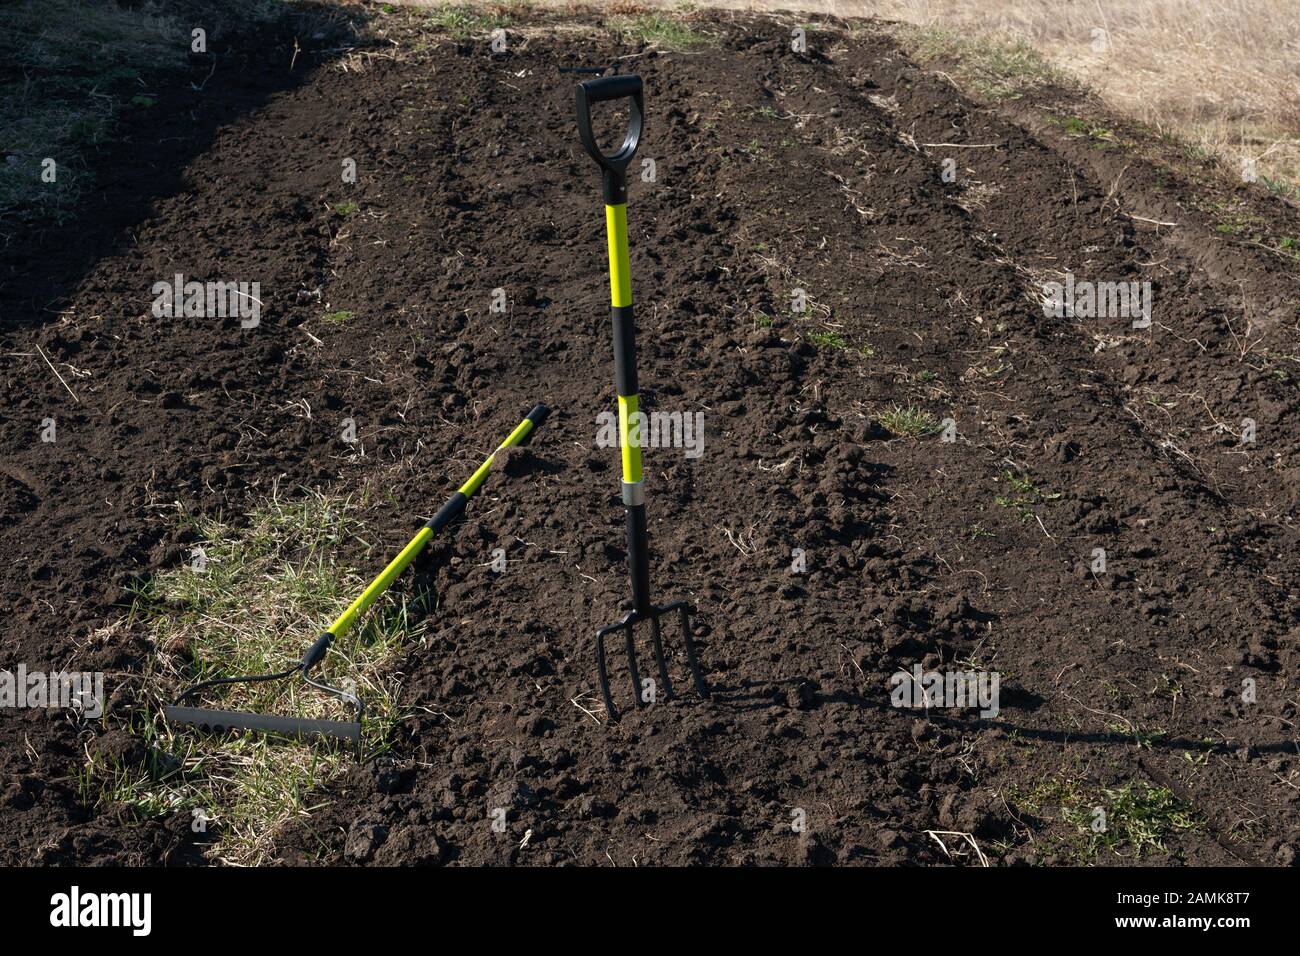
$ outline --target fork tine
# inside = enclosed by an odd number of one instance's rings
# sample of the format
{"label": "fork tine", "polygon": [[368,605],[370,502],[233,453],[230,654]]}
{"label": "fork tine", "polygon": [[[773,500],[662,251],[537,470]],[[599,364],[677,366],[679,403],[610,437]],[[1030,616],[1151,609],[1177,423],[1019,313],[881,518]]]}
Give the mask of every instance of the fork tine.
{"label": "fork tine", "polygon": [[641,680],[637,664],[634,639],[634,626],[633,619],[629,618],[625,626],[626,638],[626,647],[630,676],[633,687],[635,704],[639,708],[644,708],[645,704],[642,695]]}
{"label": "fork tine", "polygon": [[662,644],[659,617],[657,613],[651,618],[653,644],[661,683],[664,691],[665,699],[672,699],[674,695],[671,681],[669,675]]}
{"label": "fork tine", "polygon": [[700,671],[692,637],[689,617],[691,608],[686,604],[682,604],[680,609],[682,626],[682,635],[693,680],[698,694],[704,699],[710,699],[710,691]]}
{"label": "fork tine", "polygon": [[606,635],[613,631],[621,629],[621,625],[614,625],[599,630],[596,635],[596,657],[598,680],[606,707],[608,719],[615,722],[618,717],[618,712],[614,705],[607,675],[605,647],[604,643]]}

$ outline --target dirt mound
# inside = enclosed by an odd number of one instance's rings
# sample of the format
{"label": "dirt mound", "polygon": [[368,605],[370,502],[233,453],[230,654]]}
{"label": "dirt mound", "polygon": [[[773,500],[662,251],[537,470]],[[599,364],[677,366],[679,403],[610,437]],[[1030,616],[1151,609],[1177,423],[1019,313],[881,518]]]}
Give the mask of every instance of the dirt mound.
{"label": "dirt mound", "polygon": [[[994,863],[1083,859],[1071,818],[1131,781],[1171,794],[1196,822],[1164,831],[1146,858],[1179,863],[1285,862],[1295,855],[1296,501],[1296,268],[1264,249],[1224,244],[1173,173],[1010,113],[972,104],[873,29],[826,22],[800,56],[779,21],[738,16],[708,28],[718,40],[682,56],[620,44],[601,32],[531,32],[503,54],[466,40],[368,58],[363,69],[324,68],[223,128],[118,246],[93,229],[78,251],[102,247],[82,273],[43,245],[4,254],[0,599],[8,616],[1,667],[95,662],[110,673],[110,726],[121,726],[147,649],[129,626],[92,637],[122,614],[130,577],[183,561],[187,542],[171,514],[239,510],[275,486],[381,487],[367,518],[397,545],[534,401],[552,405],[554,416],[458,528],[418,563],[415,580],[440,595],[428,642],[405,661],[405,711],[389,757],[358,767],[310,802],[323,807],[279,837],[286,863],[972,863],[967,843],[926,831],[967,832]],[[627,599],[616,452],[595,442],[613,387],[599,178],[573,134],[570,62],[601,63],[631,52],[648,91],[643,157],[655,159],[655,181],[632,180],[629,213],[644,409],[705,415],[703,454],[665,447],[646,451],[653,582],[659,599],[688,598],[699,608],[699,649],[716,699],[672,701],[603,725],[594,709],[593,630],[619,617]],[[198,855],[177,815],[146,822],[87,801],[74,782],[88,729],[40,713],[0,722],[0,770],[8,781],[0,838],[5,862],[170,861]],[[261,282],[262,322],[154,319],[150,288],[174,275]],[[1065,275],[1152,284],[1154,323],[1043,314],[1041,284]],[[998,714],[891,706],[891,677],[914,668],[999,673]],[[1261,213],[1272,231],[1300,236],[1294,211],[1278,202]],[[153,131],[136,130],[140,157],[117,188],[137,192]],[[38,343],[64,373],[78,403],[32,352]],[[32,437],[46,416],[59,420],[55,444]],[[341,182],[342,160],[356,160],[357,183]]]}

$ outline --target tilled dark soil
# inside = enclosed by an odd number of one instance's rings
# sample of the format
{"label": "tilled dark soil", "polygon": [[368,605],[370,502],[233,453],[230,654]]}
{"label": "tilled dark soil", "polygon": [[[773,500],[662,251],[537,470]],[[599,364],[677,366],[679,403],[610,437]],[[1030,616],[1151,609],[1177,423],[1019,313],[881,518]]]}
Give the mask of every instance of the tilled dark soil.
{"label": "tilled dark soil", "polygon": [[[150,650],[143,630],[125,625],[130,581],[186,559],[175,512],[238,512],[277,487],[384,488],[366,518],[395,548],[534,401],[552,404],[555,416],[415,572],[439,594],[429,646],[404,661],[405,712],[389,758],[356,767],[311,801],[323,807],[279,835],[285,862],[604,864],[975,862],[962,840],[925,831],[969,832],[993,863],[1079,861],[1056,811],[1028,812],[1024,793],[1062,779],[1090,791],[1135,783],[1170,789],[1201,821],[1142,857],[1163,864],[1293,863],[1300,848],[1297,712],[1297,266],[1263,247],[1229,240],[1191,202],[1193,186],[1151,159],[1066,134],[1032,104],[993,108],[968,102],[943,75],[919,69],[876,27],[827,20],[797,55],[784,20],[732,16],[703,25],[719,42],[684,55],[655,51],[561,20],[512,31],[509,53],[443,37],[320,65],[287,88],[275,56],[212,82],[248,101],[184,161],[176,188],[159,188],[153,170],[203,106],[197,94],[154,127],[127,129],[99,219],[4,252],[2,280],[0,667],[104,669],[112,702],[107,720],[90,725],[21,710],[0,720],[0,859],[7,863],[200,862],[186,814],[147,821],[85,800],[77,782],[86,751],[126,724]],[[573,132],[571,64],[619,62],[644,76],[655,183],[633,178],[629,212],[644,408],[706,414],[703,456],[669,448],[646,451],[654,589],[698,606],[701,654],[715,699],[696,701],[676,647],[677,699],[601,724],[592,665],[592,632],[621,615],[627,595],[616,452],[596,446],[597,415],[613,404],[600,179]],[[889,676],[914,666],[998,671],[1002,712],[898,710],[890,705]],[[262,324],[151,317],[152,284],[175,275],[261,282]],[[1155,323],[1043,316],[1038,284],[1069,270],[1081,279],[1152,282]],[[958,439],[896,437],[880,422],[897,405],[953,420]],[[1300,235],[1296,210],[1241,188],[1273,235]],[[75,401],[35,350],[38,344],[77,394]],[[38,440],[44,418],[58,420],[58,442]],[[358,182],[340,182],[342,158],[356,159]],[[341,440],[346,417],[356,419],[360,446]],[[793,289],[806,289],[810,310],[791,312]],[[1239,441],[1243,418],[1257,422],[1254,444]],[[487,567],[497,547],[508,555],[504,574]],[[628,699],[618,654],[614,689]]]}

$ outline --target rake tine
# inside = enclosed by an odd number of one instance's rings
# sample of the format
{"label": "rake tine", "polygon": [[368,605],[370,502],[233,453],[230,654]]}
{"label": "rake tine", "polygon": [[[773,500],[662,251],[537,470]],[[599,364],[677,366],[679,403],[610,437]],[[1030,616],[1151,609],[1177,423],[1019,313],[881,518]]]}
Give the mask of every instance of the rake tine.
{"label": "rake tine", "polygon": [[651,618],[653,644],[657,662],[661,683],[664,689],[665,699],[672,699],[674,694],[665,659],[661,638],[661,632],[658,614]]}
{"label": "rake tine", "polygon": [[605,638],[616,631],[624,631],[630,673],[637,708],[647,707],[641,693],[641,680],[636,657],[634,641],[634,626],[640,620],[650,620],[657,668],[665,699],[672,699],[676,696],[668,670],[659,619],[662,615],[675,611],[680,612],[681,632],[694,686],[701,699],[711,699],[711,692],[700,670],[695,645],[691,634],[690,617],[692,609],[686,601],[679,601],[660,607],[654,607],[648,615],[640,617],[633,611],[618,623],[601,629],[596,633],[596,658],[598,682],[610,721],[616,721],[619,715],[613,701],[607,672]]}

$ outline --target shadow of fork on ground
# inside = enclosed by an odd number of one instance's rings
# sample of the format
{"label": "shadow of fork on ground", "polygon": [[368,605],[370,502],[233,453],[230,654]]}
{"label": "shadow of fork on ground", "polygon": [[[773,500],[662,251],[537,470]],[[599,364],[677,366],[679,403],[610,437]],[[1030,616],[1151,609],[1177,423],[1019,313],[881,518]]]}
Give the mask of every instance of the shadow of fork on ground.
{"label": "shadow of fork on ground", "polygon": [[[1140,735],[1136,732],[1059,730],[1028,726],[995,717],[980,717],[977,710],[950,712],[937,708],[901,708],[868,699],[860,694],[842,691],[827,693],[816,691],[807,700],[804,710],[812,710],[829,703],[843,703],[885,716],[927,721],[937,728],[952,732],[968,732],[974,729],[998,729],[1021,738],[1062,745],[1077,744],[1114,744],[1153,750],[1181,751],[1231,756],[1245,746],[1222,743],[1207,743],[1201,739],[1162,734]],[[759,682],[745,679],[734,686],[719,681],[711,684],[714,702],[742,710],[761,710],[776,706],[786,707],[790,692],[807,683],[802,677]],[[1003,700],[1001,710],[1028,713],[1039,709],[1047,701],[1020,689],[1011,702]],[[1249,745],[1249,750],[1260,754],[1281,753],[1294,754],[1298,751],[1294,741],[1281,740],[1273,742]]]}

